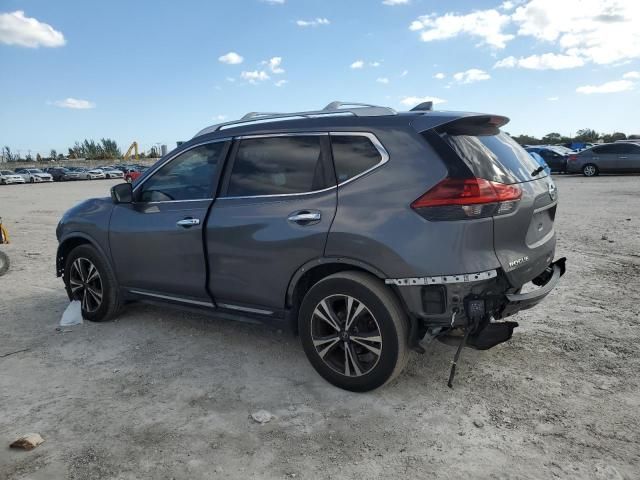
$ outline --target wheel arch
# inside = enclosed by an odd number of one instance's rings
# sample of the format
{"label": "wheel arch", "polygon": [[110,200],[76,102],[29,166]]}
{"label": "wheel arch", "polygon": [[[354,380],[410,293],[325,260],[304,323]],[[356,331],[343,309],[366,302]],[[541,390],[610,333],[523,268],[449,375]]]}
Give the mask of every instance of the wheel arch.
{"label": "wheel arch", "polygon": [[[343,271],[360,271],[371,275],[383,281],[388,277],[380,270],[365,262],[356,259],[341,257],[322,257],[310,261],[301,266],[295,273],[290,280],[286,295],[285,306],[288,316],[287,321],[293,331],[297,333],[297,318],[300,305],[307,291],[317,282],[330,275]],[[409,310],[404,300],[395,287],[389,286],[389,290],[397,299],[404,310],[409,323],[408,328],[411,336],[415,334],[417,321],[410,314]]]}
{"label": "wheel arch", "polygon": [[108,263],[109,258],[95,240],[88,235],[79,232],[75,232],[67,235],[58,245],[56,257],[56,276],[61,277],[64,272],[64,268],[67,256],[73,249],[81,245],[89,245],[96,249],[105,259]]}

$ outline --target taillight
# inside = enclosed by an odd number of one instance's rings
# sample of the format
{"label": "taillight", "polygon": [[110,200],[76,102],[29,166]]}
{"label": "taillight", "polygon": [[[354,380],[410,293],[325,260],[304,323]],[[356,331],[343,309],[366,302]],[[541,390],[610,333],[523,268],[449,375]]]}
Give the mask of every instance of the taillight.
{"label": "taillight", "polygon": [[411,204],[411,208],[428,220],[436,221],[469,219],[482,218],[511,213],[515,210],[522,195],[522,190],[516,185],[509,185],[478,178],[445,178]]}
{"label": "taillight", "polygon": [[568,161],[572,161],[570,162],[576,161],[578,160],[578,156],[574,154],[570,154],[568,157]]}

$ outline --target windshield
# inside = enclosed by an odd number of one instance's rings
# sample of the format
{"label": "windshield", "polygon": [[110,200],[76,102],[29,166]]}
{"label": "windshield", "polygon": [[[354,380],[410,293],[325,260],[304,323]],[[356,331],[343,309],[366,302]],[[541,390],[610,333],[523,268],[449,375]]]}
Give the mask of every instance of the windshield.
{"label": "windshield", "polygon": [[43,171],[39,169],[32,169],[28,170],[29,172],[30,173],[43,173],[45,172],[41,172]]}
{"label": "windshield", "polygon": [[[539,171],[540,164],[525,150],[507,134],[501,132],[495,135],[456,135],[444,134],[443,138],[454,150],[476,176],[497,182],[509,184],[528,181],[549,175],[546,171]],[[534,171],[538,171],[537,175],[531,176]]]}

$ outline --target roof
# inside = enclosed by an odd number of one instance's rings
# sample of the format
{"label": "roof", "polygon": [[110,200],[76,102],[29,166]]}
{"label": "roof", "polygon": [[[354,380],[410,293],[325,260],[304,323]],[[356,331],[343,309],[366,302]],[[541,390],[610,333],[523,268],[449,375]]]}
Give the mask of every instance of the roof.
{"label": "roof", "polygon": [[[320,110],[284,113],[268,112],[249,112],[240,119],[212,125],[201,130],[193,138],[200,137],[204,135],[226,132],[231,129],[235,135],[259,128],[260,131],[271,130],[296,129],[310,128],[347,127],[385,125],[402,123],[406,125],[411,124],[418,131],[422,131],[439,126],[464,117],[486,117],[487,114],[465,112],[433,111],[430,102],[423,103],[406,112],[398,112],[389,107],[359,103],[334,101]],[[508,119],[501,117],[494,117],[504,119],[503,125]]]}

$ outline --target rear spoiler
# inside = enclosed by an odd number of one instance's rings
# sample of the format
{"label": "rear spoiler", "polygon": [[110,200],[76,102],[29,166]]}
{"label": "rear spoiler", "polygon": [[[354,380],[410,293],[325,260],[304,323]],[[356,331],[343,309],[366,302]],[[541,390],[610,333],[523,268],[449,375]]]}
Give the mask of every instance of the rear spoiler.
{"label": "rear spoiler", "polygon": [[417,117],[411,124],[419,133],[433,129],[440,133],[447,133],[453,135],[494,135],[498,133],[500,128],[509,122],[509,118],[504,116],[470,113],[461,115],[457,113],[450,116],[444,115],[432,116],[428,114]]}

